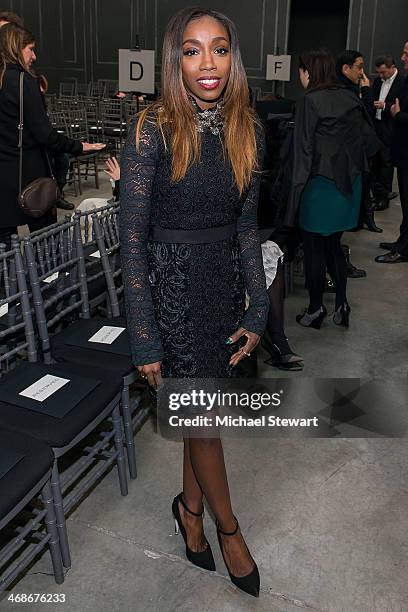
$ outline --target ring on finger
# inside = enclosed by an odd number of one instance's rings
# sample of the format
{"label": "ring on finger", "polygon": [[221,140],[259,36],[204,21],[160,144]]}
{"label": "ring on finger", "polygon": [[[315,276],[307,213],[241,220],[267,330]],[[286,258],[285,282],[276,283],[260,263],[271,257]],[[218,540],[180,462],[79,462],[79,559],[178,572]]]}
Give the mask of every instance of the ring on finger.
{"label": "ring on finger", "polygon": [[246,351],[242,349],[243,354],[248,357],[252,356],[251,355],[251,353],[247,353]]}

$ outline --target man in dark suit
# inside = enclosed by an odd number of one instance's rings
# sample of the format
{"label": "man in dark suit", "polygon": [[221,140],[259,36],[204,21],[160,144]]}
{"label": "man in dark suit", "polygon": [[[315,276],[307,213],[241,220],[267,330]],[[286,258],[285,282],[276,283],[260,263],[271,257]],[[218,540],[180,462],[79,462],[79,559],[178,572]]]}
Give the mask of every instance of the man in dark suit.
{"label": "man in dark suit", "polygon": [[[380,246],[390,251],[386,254],[375,258],[375,261],[379,263],[393,263],[408,262],[408,75],[399,96],[391,107],[390,112],[393,119],[391,141],[391,150],[392,160],[397,169],[398,182],[399,188],[402,212],[402,222],[400,228],[400,235],[397,241],[393,243],[381,243]],[[408,71],[408,40],[404,47],[401,58],[404,65],[405,70]]]}
{"label": "man in dark suit", "polygon": [[377,58],[375,62],[376,71],[379,76],[374,80],[372,87],[374,102],[372,114],[377,134],[384,145],[373,159],[372,191],[379,210],[385,209],[392,195],[392,188],[394,169],[391,158],[391,140],[392,124],[391,107],[399,96],[405,80],[399,73],[394,60],[391,56],[384,55]]}

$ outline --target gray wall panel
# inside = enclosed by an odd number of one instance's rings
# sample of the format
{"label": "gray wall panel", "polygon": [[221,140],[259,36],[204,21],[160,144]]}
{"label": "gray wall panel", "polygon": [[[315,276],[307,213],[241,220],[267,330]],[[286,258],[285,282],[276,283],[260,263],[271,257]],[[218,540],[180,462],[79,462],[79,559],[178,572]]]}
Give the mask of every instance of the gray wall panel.
{"label": "gray wall panel", "polygon": [[[5,0],[1,5],[22,14],[27,25],[42,39],[38,41],[39,68],[49,75],[53,89],[57,90],[59,80],[77,79],[82,80],[117,79],[117,48],[133,45],[137,33],[143,47],[157,49],[157,78],[159,77],[161,60],[160,53],[164,28],[170,16],[179,8],[193,4],[187,0],[85,0]],[[266,91],[272,91],[272,83],[265,80],[266,54],[287,49],[291,0],[201,0],[200,4],[223,12],[234,20],[239,32],[243,58],[250,84]],[[350,15],[347,39],[349,48],[360,47],[369,65],[378,53],[389,51],[399,58],[402,44],[408,36],[408,2],[404,0],[351,0]],[[319,46],[318,36],[314,46]],[[285,90],[280,85],[278,91]]]}
{"label": "gray wall panel", "polygon": [[377,19],[375,35],[373,43],[373,58],[386,52],[394,55],[397,65],[401,66],[400,58],[403,46],[408,39],[408,2],[401,2],[401,0],[378,0]]}

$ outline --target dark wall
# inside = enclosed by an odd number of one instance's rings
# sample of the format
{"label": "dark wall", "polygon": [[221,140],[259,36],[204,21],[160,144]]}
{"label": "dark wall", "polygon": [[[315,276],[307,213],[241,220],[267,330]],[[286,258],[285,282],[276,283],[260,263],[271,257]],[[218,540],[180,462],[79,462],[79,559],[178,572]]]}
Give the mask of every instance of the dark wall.
{"label": "dark wall", "polygon": [[[275,52],[278,47],[281,53],[288,50],[291,0],[183,0],[0,0],[0,10],[13,10],[22,16],[26,24],[37,35],[38,66],[49,78],[52,90],[57,90],[59,81],[76,79],[80,82],[102,79],[117,79],[117,49],[132,47],[138,33],[142,47],[157,49],[157,78],[160,72],[160,50],[164,28],[169,17],[179,8],[198,3],[205,7],[210,7],[225,13],[235,21],[239,32],[243,57],[250,84],[268,91],[272,91],[272,83],[264,79],[266,68],[266,54]],[[350,0],[350,14],[346,39],[347,47],[361,48],[371,68],[376,55],[385,51],[393,53],[399,58],[403,42],[408,38],[408,0]],[[324,28],[318,26],[313,46],[325,44]],[[290,86],[280,87],[280,92],[290,93]],[[303,5],[309,5],[314,0],[303,1]],[[330,7],[331,0],[325,2]]]}
{"label": "dark wall", "polygon": [[285,91],[288,97],[295,98],[301,93],[302,87],[297,77],[298,63],[297,58],[302,51],[319,47],[326,48],[336,55],[346,48],[350,0],[310,0],[291,0],[290,19],[288,46],[288,51],[293,57],[291,76],[291,82],[285,86]]}

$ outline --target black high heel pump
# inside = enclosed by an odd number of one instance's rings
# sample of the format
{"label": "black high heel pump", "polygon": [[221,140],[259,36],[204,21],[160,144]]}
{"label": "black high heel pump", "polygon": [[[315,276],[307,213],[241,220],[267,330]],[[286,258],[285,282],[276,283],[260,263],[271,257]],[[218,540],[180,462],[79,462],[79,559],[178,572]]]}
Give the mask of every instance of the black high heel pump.
{"label": "black high heel pump", "polygon": [[220,529],[217,522],[217,535],[224,562],[227,568],[231,581],[236,587],[245,592],[256,597],[259,597],[260,585],[260,577],[258,568],[247,546],[247,550],[254,564],[254,567],[251,573],[245,576],[239,577],[232,575],[226,562],[220,534],[227,536],[232,536],[237,533],[239,526],[238,521],[234,515],[236,523],[236,528],[231,532],[225,532]]}
{"label": "black high heel pump", "polygon": [[289,371],[299,371],[303,370],[303,358],[290,350],[285,352],[275,343],[271,341],[268,334],[265,334],[261,339],[261,344],[270,356],[264,363],[282,370]]}
{"label": "black high heel pump", "polygon": [[188,547],[186,531],[182,523],[178,503],[179,500],[185,510],[190,514],[197,517],[201,517],[204,516],[204,506],[200,513],[196,513],[192,511],[186,506],[181,493],[174,498],[172,505],[172,512],[175,522],[175,531],[176,535],[180,530],[186,546],[186,556],[189,561],[200,568],[211,571],[215,571],[216,568],[211,548],[207,540],[207,547],[204,551],[198,552],[193,551]]}
{"label": "black high heel pump", "polygon": [[343,326],[347,329],[349,328],[349,322],[351,309],[349,305],[345,303],[337,309],[334,313],[333,317],[333,321],[336,325]]}
{"label": "black high heel pump", "polygon": [[307,309],[305,309],[303,314],[296,315],[296,321],[302,326],[316,329],[320,329],[323,321],[327,315],[327,311],[326,306],[322,305],[319,310],[312,314],[308,313]]}

